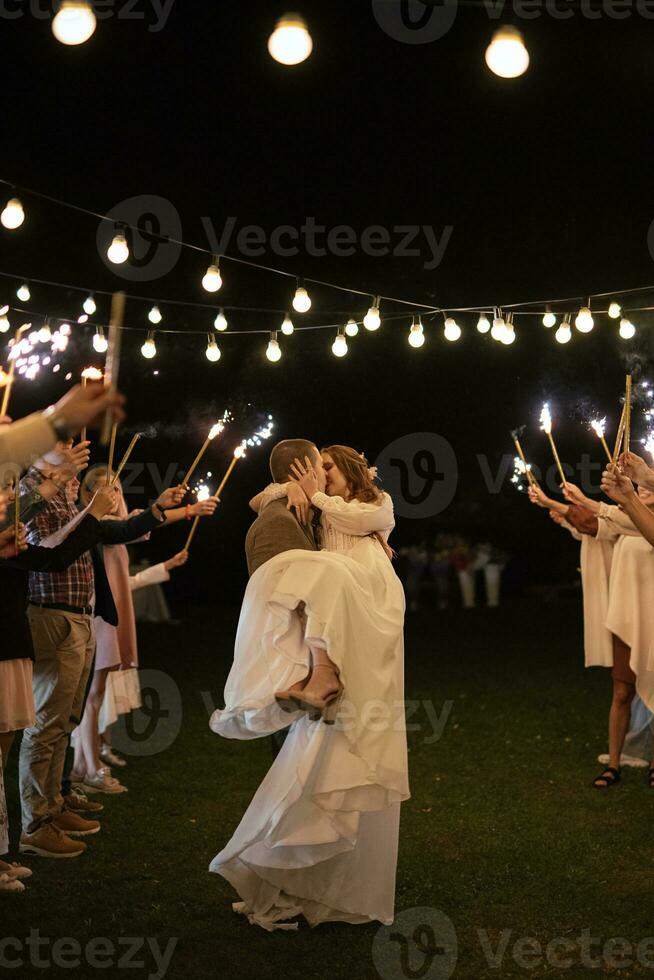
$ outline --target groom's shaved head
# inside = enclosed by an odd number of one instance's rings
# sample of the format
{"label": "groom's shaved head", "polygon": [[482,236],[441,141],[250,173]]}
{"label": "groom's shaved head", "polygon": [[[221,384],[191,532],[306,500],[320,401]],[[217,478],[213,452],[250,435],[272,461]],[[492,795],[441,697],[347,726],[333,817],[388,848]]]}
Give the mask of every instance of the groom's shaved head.
{"label": "groom's shaved head", "polygon": [[308,440],[300,439],[287,439],[276,444],[273,448],[270,455],[270,468],[273,479],[276,483],[283,483],[287,481],[291,470],[291,465],[296,458],[303,462],[306,455],[312,462],[321,456],[316,445]]}

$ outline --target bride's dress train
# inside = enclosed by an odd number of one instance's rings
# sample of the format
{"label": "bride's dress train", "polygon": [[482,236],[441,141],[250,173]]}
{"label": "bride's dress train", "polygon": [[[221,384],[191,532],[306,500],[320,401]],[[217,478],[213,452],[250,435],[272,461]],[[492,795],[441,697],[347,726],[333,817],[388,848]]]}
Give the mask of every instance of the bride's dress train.
{"label": "bride's dress train", "polygon": [[[366,528],[384,518],[379,508],[320,497],[332,538],[337,533],[339,552],[289,551],[261,565],[250,580],[241,611],[233,665],[225,691],[226,708],[213,713],[210,728],[226,737],[245,739],[263,736],[291,725],[285,743],[255,795],[232,839],[209,866],[230,881],[242,899],[234,908],[265,929],[298,928],[286,921],[302,914],[312,926],[324,921],[393,922],[400,802],[409,797],[403,691],[403,641],[404,593],[380,544]],[[274,693],[307,677],[310,645],[322,646],[339,669],[345,692],[334,727],[312,721],[302,712],[286,715],[275,702]],[[349,510],[340,521],[326,510],[339,502]],[[304,602],[305,626],[296,610]]]}

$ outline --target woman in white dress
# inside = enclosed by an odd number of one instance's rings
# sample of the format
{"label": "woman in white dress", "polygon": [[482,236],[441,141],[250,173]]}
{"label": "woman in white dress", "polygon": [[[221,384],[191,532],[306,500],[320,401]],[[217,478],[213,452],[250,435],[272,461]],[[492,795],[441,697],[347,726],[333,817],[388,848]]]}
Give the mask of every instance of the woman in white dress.
{"label": "woman in white dress", "polygon": [[404,710],[403,649],[404,592],[390,562],[387,541],[394,524],[392,499],[376,487],[365,459],[348,447],[334,446],[322,452],[327,493],[320,492],[318,475],[310,465],[296,467],[297,485],[273,485],[264,492],[260,506],[302,488],[313,508],[320,508],[323,552],[293,550],[279,554],[259,567],[250,580],[241,611],[233,665],[225,690],[226,708],[213,713],[210,728],[226,737],[248,740],[290,727],[286,740],[230,842],[213,860],[209,869],[230,881],[243,900],[233,908],[264,929],[297,929],[289,920],[301,915],[313,926],[325,921],[362,922],[393,922],[400,802],[409,798]]}

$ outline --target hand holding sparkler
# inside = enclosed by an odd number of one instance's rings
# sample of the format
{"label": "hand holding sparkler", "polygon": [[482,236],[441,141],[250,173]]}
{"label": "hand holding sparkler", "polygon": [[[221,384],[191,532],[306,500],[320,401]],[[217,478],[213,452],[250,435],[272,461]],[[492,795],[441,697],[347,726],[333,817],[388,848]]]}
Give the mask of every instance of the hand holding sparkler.
{"label": "hand holding sparkler", "polygon": [[187,550],[183,550],[163,563],[166,571],[169,572],[174,568],[181,567],[188,561],[189,553]]}
{"label": "hand holding sparkler", "polygon": [[588,497],[575,485],[569,482],[565,482],[562,488],[565,499],[569,501],[570,503],[591,509],[597,507],[597,502]]}
{"label": "hand holding sparkler", "polygon": [[0,533],[0,558],[13,558],[27,549],[26,528],[22,523],[18,525],[18,531],[12,522],[11,526]]}
{"label": "hand holding sparkler", "polygon": [[648,465],[645,460],[634,453],[630,452],[624,452],[619,459],[619,471],[636,484],[644,486],[650,489],[654,488],[654,472]]}
{"label": "hand holding sparkler", "polygon": [[611,465],[606,468],[602,476],[601,487],[604,493],[611,499],[619,505],[623,505],[632,500],[637,495],[633,484],[629,478]]}

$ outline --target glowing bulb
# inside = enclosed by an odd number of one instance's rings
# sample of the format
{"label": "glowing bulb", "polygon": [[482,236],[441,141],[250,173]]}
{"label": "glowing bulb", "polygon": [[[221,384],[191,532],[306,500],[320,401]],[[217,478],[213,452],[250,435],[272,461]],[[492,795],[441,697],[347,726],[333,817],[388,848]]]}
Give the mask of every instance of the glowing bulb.
{"label": "glowing bulb", "polygon": [[219,291],[223,283],[220,271],[218,265],[212,264],[208,269],[202,281],[203,288],[208,292],[213,293]]}
{"label": "glowing bulb", "polygon": [[375,331],[381,326],[381,320],[379,308],[376,304],[370,307],[363,320],[364,327],[369,331]]}
{"label": "glowing bulb", "polygon": [[556,316],[552,312],[548,310],[544,315],[542,321],[543,325],[547,328],[553,328],[556,324]]}
{"label": "glowing bulb", "polygon": [[594,321],[590,309],[587,307],[582,307],[579,312],[575,320],[575,325],[578,330],[583,333],[589,333],[594,328]]}
{"label": "glowing bulb", "polygon": [[425,342],[424,332],[421,324],[412,324],[408,339],[410,346],[417,349],[423,346]]}
{"label": "glowing bulb", "polygon": [[93,339],[93,348],[98,353],[105,353],[108,348],[108,340],[104,335],[103,328],[98,327]]}
{"label": "glowing bulb", "polygon": [[0,333],[5,333],[9,330],[10,326],[9,319],[5,316],[0,316]]}
{"label": "glowing bulb", "polygon": [[454,318],[450,317],[445,319],[444,331],[444,335],[447,340],[451,342],[455,342],[459,340],[462,333],[461,329]]}
{"label": "glowing bulb", "polygon": [[609,318],[616,319],[620,317],[622,311],[619,303],[615,301],[612,301],[609,306],[608,312]]}
{"label": "glowing bulb", "polygon": [[9,305],[5,305],[1,307],[0,308],[0,317],[4,317],[9,311]]}
{"label": "glowing bulb", "polygon": [[270,362],[276,362],[280,360],[282,355],[282,352],[278,342],[275,338],[271,338],[266,351],[266,356]]}
{"label": "glowing bulb", "polygon": [[43,344],[47,343],[51,340],[52,336],[50,325],[46,323],[42,326],[38,332],[38,341]]}
{"label": "glowing bulb", "polygon": [[514,329],[513,324],[506,324],[501,339],[502,344],[507,345],[507,346],[513,344],[516,338],[516,335]]}
{"label": "glowing bulb", "polygon": [[358,323],[352,318],[348,320],[348,321],[345,327],[345,332],[349,337],[353,337],[357,335],[359,331]]}
{"label": "glowing bulb", "polygon": [[569,323],[562,323],[556,331],[555,336],[556,341],[560,344],[564,344],[568,343],[571,339],[571,328]]}
{"label": "glowing bulb", "polygon": [[71,332],[71,326],[67,323],[62,323],[60,326],[59,331],[62,335],[66,336],[70,336]]}
{"label": "glowing bulb", "polygon": [[206,351],[206,357],[211,362],[216,362],[221,358],[221,353],[216,343],[215,336],[211,335],[209,339]]}
{"label": "glowing bulb", "polygon": [[492,72],[503,78],[515,78],[523,74],[528,68],[530,59],[521,34],[517,29],[505,25],[497,30],[485,54],[486,63]]}
{"label": "glowing bulb", "polygon": [[91,293],[84,302],[83,307],[84,312],[89,315],[92,315],[96,312],[97,308],[94,298]]}
{"label": "glowing bulb", "polygon": [[491,331],[491,338],[496,341],[501,341],[503,337],[506,325],[504,319],[500,316],[498,316],[493,318],[493,323]]}
{"label": "glowing bulb", "polygon": [[155,305],[150,311],[148,315],[149,321],[155,325],[160,323],[163,318],[158,306]]}
{"label": "glowing bulb", "polygon": [[281,64],[289,66],[297,65],[307,59],[313,50],[313,42],[306,23],[302,17],[297,14],[287,14],[278,20],[275,28],[268,41],[268,50],[272,58]]}
{"label": "glowing bulb", "polygon": [[19,287],[16,294],[19,300],[23,302],[27,302],[31,299],[31,294],[28,285],[25,283]]}
{"label": "glowing bulb", "polygon": [[90,2],[76,2],[76,0],[63,0],[52,23],[52,30],[55,38],[63,44],[71,46],[84,43],[92,36],[96,29],[96,17]]}
{"label": "glowing bulb", "polygon": [[157,352],[155,343],[153,338],[149,337],[144,343],[141,348],[141,352],[143,357],[147,359],[151,359],[155,357]]}
{"label": "glowing bulb", "polygon": [[23,224],[25,216],[22,204],[17,198],[12,198],[7,203],[0,217],[0,221],[5,228],[9,230],[15,230]]}
{"label": "glowing bulb", "polygon": [[129,259],[129,248],[124,234],[118,232],[114,237],[110,246],[107,252],[108,259],[114,264],[123,264]]}
{"label": "glowing bulb", "polygon": [[226,318],[222,309],[221,308],[214,322],[214,325],[216,329],[222,332],[226,330],[228,326],[228,322]]}
{"label": "glowing bulb", "polygon": [[298,286],[295,293],[292,303],[294,309],[300,313],[305,313],[311,308],[311,299],[308,294],[306,288]]}
{"label": "glowing bulb", "polygon": [[346,338],[344,334],[339,333],[336,337],[332,346],[332,351],[335,356],[340,358],[344,356],[348,353],[348,347]]}
{"label": "glowing bulb", "polygon": [[633,323],[628,318],[624,317],[620,320],[619,335],[623,340],[631,340],[635,335],[636,329]]}
{"label": "glowing bulb", "polygon": [[289,316],[287,315],[284,320],[281,326],[281,330],[284,335],[289,336],[293,334],[294,330],[294,326]]}
{"label": "glowing bulb", "polygon": [[484,334],[488,333],[491,328],[490,321],[485,313],[480,315],[477,324],[477,329],[480,334]]}

